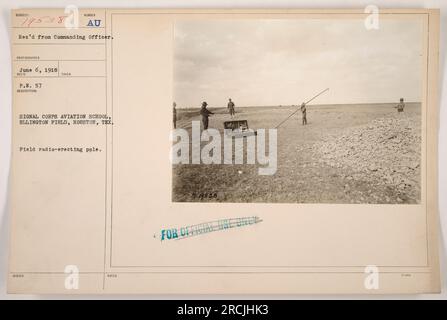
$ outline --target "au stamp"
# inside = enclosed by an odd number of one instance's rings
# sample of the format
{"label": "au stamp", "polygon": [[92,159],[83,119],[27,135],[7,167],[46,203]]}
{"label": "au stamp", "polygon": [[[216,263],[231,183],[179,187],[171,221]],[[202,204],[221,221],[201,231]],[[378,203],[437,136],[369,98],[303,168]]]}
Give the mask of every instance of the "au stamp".
{"label": "au stamp", "polygon": [[247,216],[249,217],[244,217],[221,219],[216,220],[197,224],[193,225],[185,226],[174,228],[167,228],[161,229],[160,234],[160,241],[175,240],[179,240],[196,236],[207,234],[213,232],[222,231],[233,228],[237,228],[244,227],[256,224],[262,222],[262,219],[256,216]]}

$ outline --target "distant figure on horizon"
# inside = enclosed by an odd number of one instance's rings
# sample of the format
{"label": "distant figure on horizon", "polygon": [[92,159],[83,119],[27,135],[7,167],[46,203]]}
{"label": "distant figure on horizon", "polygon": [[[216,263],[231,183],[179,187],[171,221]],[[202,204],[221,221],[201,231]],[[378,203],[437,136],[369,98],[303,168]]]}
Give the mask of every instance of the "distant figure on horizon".
{"label": "distant figure on horizon", "polygon": [[307,125],[307,115],[306,104],[303,102],[301,105],[300,109],[302,113],[302,125]]}
{"label": "distant figure on horizon", "polygon": [[173,126],[175,130],[176,127],[177,113],[176,106],[176,102],[173,102]]}
{"label": "distant figure on horizon", "polygon": [[207,103],[205,100],[203,103],[202,101],[202,106],[200,112],[200,113],[202,117],[202,122],[204,130],[207,130],[208,128],[209,119],[208,119],[210,115],[214,114],[214,113],[210,111],[206,108],[208,104]]}
{"label": "distant figure on horizon", "polygon": [[235,112],[235,108],[234,110],[235,105],[230,97],[229,100],[227,107],[228,107],[231,118],[234,118]]}
{"label": "distant figure on horizon", "polygon": [[400,98],[400,103],[395,107],[395,109],[396,107],[398,112],[403,112],[405,107],[404,99],[402,98]]}

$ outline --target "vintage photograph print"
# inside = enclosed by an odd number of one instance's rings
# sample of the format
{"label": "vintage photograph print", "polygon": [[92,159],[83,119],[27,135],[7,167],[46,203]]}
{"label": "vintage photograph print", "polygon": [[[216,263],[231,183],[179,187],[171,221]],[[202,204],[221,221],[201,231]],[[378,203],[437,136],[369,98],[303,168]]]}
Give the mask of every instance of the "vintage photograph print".
{"label": "vintage photograph print", "polygon": [[418,204],[421,198],[421,125],[424,60],[427,56],[423,35],[423,21],[418,18],[382,18],[377,26],[368,26],[362,18],[342,19],[250,19],[180,20],[175,23],[174,50],[174,73],[172,151],[172,202],[217,202],[312,203]]}

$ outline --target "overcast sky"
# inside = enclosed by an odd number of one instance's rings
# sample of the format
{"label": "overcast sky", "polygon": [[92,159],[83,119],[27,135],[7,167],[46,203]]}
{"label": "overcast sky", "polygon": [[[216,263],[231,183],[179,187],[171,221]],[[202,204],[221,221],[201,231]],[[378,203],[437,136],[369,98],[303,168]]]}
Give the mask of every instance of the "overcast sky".
{"label": "overcast sky", "polygon": [[407,101],[421,101],[422,49],[422,21],[408,19],[392,20],[380,19],[380,30],[366,30],[362,20],[308,20],[217,20],[176,22],[175,27],[174,74],[174,98],[179,107],[199,107],[204,99],[212,108],[225,106],[230,96],[237,106],[253,106],[298,104],[327,87],[330,91],[313,103],[356,103],[397,102],[401,96]]}

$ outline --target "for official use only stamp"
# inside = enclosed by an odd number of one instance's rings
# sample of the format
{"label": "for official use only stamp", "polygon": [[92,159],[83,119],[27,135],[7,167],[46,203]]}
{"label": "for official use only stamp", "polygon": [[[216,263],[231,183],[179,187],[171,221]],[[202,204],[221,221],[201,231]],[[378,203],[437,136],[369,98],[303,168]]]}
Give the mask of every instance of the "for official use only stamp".
{"label": "for official use only stamp", "polygon": [[250,217],[246,217],[223,219],[216,220],[193,225],[186,226],[174,228],[165,228],[160,231],[160,241],[173,240],[179,240],[189,238],[214,232],[227,230],[227,229],[244,227],[256,224],[262,222],[262,219],[256,216],[252,216]]}

